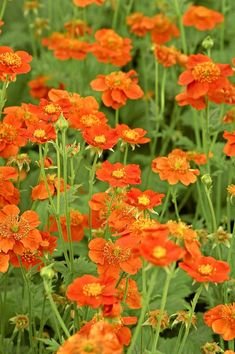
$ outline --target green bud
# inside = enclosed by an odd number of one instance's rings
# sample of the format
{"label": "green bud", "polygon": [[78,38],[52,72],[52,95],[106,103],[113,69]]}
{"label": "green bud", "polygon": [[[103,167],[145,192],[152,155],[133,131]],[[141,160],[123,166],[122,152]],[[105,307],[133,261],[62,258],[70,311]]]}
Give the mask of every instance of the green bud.
{"label": "green bud", "polygon": [[44,267],[40,270],[40,273],[41,277],[47,280],[52,280],[55,275],[55,271],[52,269],[53,265],[52,263],[51,265]]}
{"label": "green bud", "polygon": [[210,175],[208,174],[204,174],[201,178],[202,183],[206,186],[209,187],[212,185],[212,179]]}
{"label": "green bud", "polygon": [[68,129],[69,125],[68,121],[66,120],[62,114],[61,114],[55,125],[56,130],[59,131],[63,131]]}
{"label": "green bud", "polygon": [[211,49],[212,47],[213,49],[214,44],[214,40],[209,36],[208,36],[203,40],[202,45],[202,47],[207,50]]}

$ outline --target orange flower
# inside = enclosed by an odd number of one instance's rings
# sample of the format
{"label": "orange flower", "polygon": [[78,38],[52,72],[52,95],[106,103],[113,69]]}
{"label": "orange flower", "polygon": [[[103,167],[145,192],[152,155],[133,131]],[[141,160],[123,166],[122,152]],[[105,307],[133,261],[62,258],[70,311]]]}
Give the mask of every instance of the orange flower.
{"label": "orange flower", "polygon": [[35,114],[31,113],[29,109],[29,105],[24,103],[20,105],[22,106],[16,106],[8,107],[4,108],[4,112],[2,113],[6,114],[5,118],[4,119],[4,123],[14,126],[16,126],[18,131],[20,127],[24,128],[33,125],[37,125],[39,121],[39,117]]}
{"label": "orange flower", "polygon": [[60,105],[56,103],[50,101],[46,99],[41,99],[40,102],[39,106],[35,105],[29,104],[29,109],[31,113],[37,115],[39,119],[49,123],[57,121],[60,115],[66,111],[66,112],[70,109],[69,101],[65,100]]}
{"label": "orange flower", "polygon": [[[63,192],[64,190],[64,182],[62,178],[60,180],[60,184],[59,182],[59,181],[55,174],[51,175],[48,174],[47,177],[47,181],[50,194],[52,196],[56,193],[60,185],[60,192]],[[33,188],[31,196],[32,200],[44,200],[48,198],[48,192],[45,184],[44,181],[40,181],[40,183]],[[66,187],[70,188],[69,186]]]}
{"label": "orange flower", "polygon": [[78,36],[79,37],[83,37],[87,34],[91,34],[92,30],[91,27],[88,26],[86,22],[79,19],[73,19],[69,21],[67,21],[64,25],[64,26],[68,33],[70,37]]}
{"label": "orange flower", "polygon": [[211,327],[214,332],[222,336],[223,339],[227,341],[229,340],[233,340],[235,337],[235,321],[234,317],[235,311],[235,303],[230,303],[232,304],[222,304],[218,305],[206,312],[205,311],[204,318],[204,322],[205,322],[207,326]]}
{"label": "orange flower", "polygon": [[132,188],[129,192],[127,192],[125,200],[126,203],[136,207],[141,210],[146,210],[153,209],[153,207],[157,206],[162,204],[162,198],[166,195],[164,194],[157,193],[151,190],[147,190],[143,192],[136,188]]}
{"label": "orange flower", "polygon": [[146,236],[143,240],[140,246],[140,253],[142,257],[155,265],[164,267],[178,260],[184,256],[185,251],[177,245],[171,241],[164,238],[158,238],[150,236]]}
{"label": "orange flower", "polygon": [[131,59],[130,52],[132,48],[131,40],[128,38],[124,38],[118,35],[114,30],[110,29],[100,29],[95,33],[95,37],[96,41],[91,47],[91,51],[96,58],[100,62],[106,63],[110,63],[116,66],[123,66],[127,64]]}
{"label": "orange flower", "polygon": [[120,163],[111,164],[109,161],[104,161],[101,168],[97,170],[96,175],[99,180],[109,183],[112,187],[123,187],[128,185],[139,184],[141,183],[141,180],[140,176],[141,172],[139,167],[140,166],[135,164],[123,165]]}
{"label": "orange flower", "polygon": [[140,37],[143,37],[149,32],[153,29],[154,25],[153,19],[149,18],[150,17],[145,16],[141,13],[140,12],[136,12],[127,17],[127,23],[129,27],[130,25],[130,32]]}
{"label": "orange flower", "polygon": [[217,64],[212,61],[210,57],[200,54],[190,55],[188,59],[187,66],[187,70],[180,75],[178,83],[181,85],[186,85],[187,87],[186,91],[188,96],[193,99],[197,99],[210,93],[212,94],[213,91],[221,89],[227,86],[229,82],[228,81],[227,76],[233,75],[233,71],[229,64]]}
{"label": "orange flower", "polygon": [[24,74],[30,71],[31,67],[28,63],[31,62],[32,58],[27,52],[23,51],[18,51],[14,52],[10,47],[9,47],[4,46],[0,47],[0,75],[2,76],[6,75],[10,76],[10,79],[14,79],[16,74]]}
{"label": "orange flower", "polygon": [[184,26],[192,26],[201,31],[215,29],[216,25],[224,22],[224,18],[223,14],[205,7],[203,6],[199,6],[191,5],[185,13],[184,12],[183,18],[183,22]]}
{"label": "orange flower", "polygon": [[40,144],[44,144],[49,141],[57,139],[56,138],[56,132],[53,125],[46,123],[42,122],[44,123],[38,123],[37,125],[29,127],[28,126],[27,133],[26,133],[29,140],[34,143]]}
{"label": "orange flower", "polygon": [[182,66],[186,66],[187,65],[188,57],[189,56],[185,55],[176,49],[174,46],[168,47],[156,44],[154,52],[157,61],[165,67],[170,67],[174,65],[178,64]]}
{"label": "orange flower", "polygon": [[[88,220],[87,215],[85,215],[81,214],[78,210],[70,210],[70,223],[71,235],[72,241],[76,241],[77,242],[82,240],[84,236],[84,228],[88,227]],[[68,236],[66,224],[66,216],[62,215],[61,217],[60,215],[60,222],[63,234],[65,241],[68,241]],[[58,230],[56,221],[52,218],[51,220],[52,222],[50,229],[51,232],[57,232]]]}
{"label": "orange flower", "polygon": [[74,5],[80,7],[84,7],[88,6],[92,4],[101,5],[106,1],[104,0],[73,0]]}
{"label": "orange flower", "polygon": [[184,270],[194,279],[198,282],[208,282],[221,283],[229,279],[228,274],[230,272],[230,268],[228,263],[223,261],[218,261],[212,257],[206,257],[203,256],[195,258],[189,257],[182,262],[178,265]]}
{"label": "orange flower", "polygon": [[101,127],[106,126],[107,120],[107,119],[104,113],[97,111],[92,111],[92,112],[88,114],[84,114],[76,117],[76,120],[70,118],[69,121],[70,122],[72,127],[76,129],[85,130],[83,129],[95,127],[97,129]]}
{"label": "orange flower", "polygon": [[13,167],[1,166],[0,169],[0,208],[8,204],[15,204],[15,205],[19,203],[19,200],[20,194],[18,189],[14,187],[13,183],[9,180],[17,180],[18,176],[18,174],[17,170]]}
{"label": "orange flower", "polygon": [[193,257],[200,257],[201,255],[200,248],[200,244],[197,238],[197,234],[195,230],[194,230],[189,226],[183,222],[176,222],[171,220],[167,222],[167,224],[170,234],[174,237],[179,240],[183,240],[184,241],[184,245],[188,253]]}
{"label": "orange flower", "polygon": [[76,38],[71,38],[64,34],[56,32],[53,32],[49,38],[44,38],[42,42],[43,45],[48,47],[49,50],[53,50],[54,51],[54,55],[57,59],[62,60],[67,60],[72,58],[77,60],[81,60],[85,59],[87,55],[90,50],[90,45],[87,41],[82,41]]}
{"label": "orange flower", "polygon": [[115,296],[116,292],[115,285],[115,280],[110,278],[97,278],[93,276],[89,275],[85,275],[75,279],[72,284],[69,285],[67,289],[67,295],[68,299],[72,301],[76,301],[78,306],[89,306],[93,308],[96,308],[102,305],[107,304],[112,304],[117,301]]}
{"label": "orange flower", "polygon": [[172,23],[168,17],[161,13],[157,15],[152,18],[154,25],[154,26],[151,32],[151,37],[153,42],[157,44],[163,44],[167,42],[173,38],[171,37],[178,37],[179,35],[179,31],[175,24],[173,22]]}
{"label": "orange flower", "polygon": [[235,156],[235,131],[231,133],[227,131],[224,131],[223,137],[227,140],[228,140],[223,150],[226,155],[229,156]]}
{"label": "orange flower", "polygon": [[119,138],[119,135],[117,130],[112,128],[107,125],[101,126],[97,125],[99,126],[95,126],[88,128],[86,128],[83,132],[83,137],[86,142],[87,143],[91,146],[100,150],[104,150],[113,148],[115,144],[116,145]]}
{"label": "orange flower", "polygon": [[0,252],[0,272],[3,273],[7,272],[9,265],[9,261],[10,257],[9,254],[5,253],[1,251]]}
{"label": "orange flower", "polygon": [[134,70],[131,70],[127,73],[121,71],[113,72],[108,75],[98,75],[97,79],[93,80],[91,84],[92,89],[99,91],[105,91],[102,95],[102,100],[105,105],[114,109],[117,109],[125,105],[128,98],[136,100],[142,97],[143,93],[142,89],[138,86],[138,79]]}
{"label": "orange flower", "polygon": [[198,169],[191,169],[184,152],[179,151],[177,148],[174,152],[174,150],[166,157],[158,157],[152,161],[152,168],[153,172],[158,173],[161,180],[167,180],[169,184],[173,185],[179,182],[187,186],[191,183],[195,183],[197,178],[195,177],[200,174]]}
{"label": "orange flower", "polygon": [[229,110],[226,112],[224,117],[223,118],[223,123],[227,124],[230,123],[235,123],[235,107],[233,107],[233,108]]}
{"label": "orange flower", "polygon": [[30,88],[30,93],[31,97],[38,99],[45,98],[47,98],[48,93],[51,88],[47,86],[47,81],[51,78],[48,76],[40,75],[42,76],[38,76],[34,79],[30,81],[29,81],[28,85]]}
{"label": "orange flower", "polygon": [[25,248],[32,250],[37,250],[42,240],[40,232],[36,228],[40,223],[37,213],[33,211],[29,210],[24,212],[20,218],[19,213],[20,211],[18,207],[14,205],[6,205],[0,212],[0,250],[6,253],[10,250],[19,255],[23,253]]}
{"label": "orange flower", "polygon": [[114,243],[101,238],[96,238],[91,240],[89,244],[89,255],[90,259],[98,265],[98,271],[100,275],[108,274],[118,279],[120,271],[121,270],[129,274],[136,274],[142,266],[139,256],[134,253],[129,245],[127,245],[123,239],[119,239]]}
{"label": "orange flower", "polygon": [[4,121],[0,123],[0,156],[4,158],[6,158],[17,155],[19,148],[26,145],[27,141],[25,137],[25,130],[21,128],[21,123],[20,123],[16,121],[14,125],[8,124]]}
{"label": "orange flower", "polygon": [[128,126],[125,124],[121,124],[117,126],[117,130],[121,138],[124,142],[129,143],[133,147],[136,145],[148,143],[150,140],[151,139],[143,136],[147,133],[147,131],[141,128],[136,128],[132,129]]}
{"label": "orange flower", "polygon": [[130,278],[126,278],[121,280],[117,287],[119,301],[124,301],[124,295],[125,297],[125,302],[131,310],[132,309],[137,309],[141,308],[141,296],[138,290],[137,282]]}
{"label": "orange flower", "polygon": [[[186,153],[186,157],[189,161],[193,161],[198,165],[205,165],[207,162],[207,158],[206,154],[202,153],[199,153],[195,151],[187,151]],[[214,155],[210,153],[209,152],[209,157],[211,157]]]}
{"label": "orange flower", "polygon": [[191,105],[192,107],[198,109],[196,110],[201,110],[205,108],[206,106],[205,98],[204,97],[200,97],[196,99],[193,98],[188,96],[186,91],[176,95],[176,97],[175,98],[179,106]]}

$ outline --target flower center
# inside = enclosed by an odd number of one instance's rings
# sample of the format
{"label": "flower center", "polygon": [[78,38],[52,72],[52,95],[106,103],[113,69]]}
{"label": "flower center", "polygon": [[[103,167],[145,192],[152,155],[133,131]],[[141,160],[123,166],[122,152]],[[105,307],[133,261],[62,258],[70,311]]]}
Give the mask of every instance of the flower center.
{"label": "flower center", "polygon": [[144,194],[142,195],[137,198],[138,200],[138,204],[145,206],[149,205],[150,204],[150,200],[148,196]]}
{"label": "flower center", "polygon": [[20,240],[28,235],[30,228],[28,221],[22,218],[19,219],[17,216],[9,216],[1,223],[0,224],[0,237],[5,238],[12,238],[15,240]]}
{"label": "flower center", "polygon": [[13,233],[17,233],[19,231],[19,227],[18,224],[15,224],[11,225],[10,229]]}
{"label": "flower center", "polygon": [[166,253],[166,249],[160,246],[158,246],[154,248],[153,251],[153,256],[157,259],[159,259],[165,257]]}
{"label": "flower center", "polygon": [[86,127],[90,127],[94,125],[99,125],[100,121],[95,115],[91,115],[92,114],[88,115],[85,115],[81,117],[81,123],[85,125]]}
{"label": "flower center", "polygon": [[211,62],[203,62],[205,63],[198,64],[193,68],[192,73],[194,77],[195,80],[200,82],[203,83],[210,83],[216,81],[219,77],[221,72],[217,65]]}
{"label": "flower center", "polygon": [[0,61],[1,63],[6,65],[10,67],[19,68],[21,66],[22,62],[21,58],[16,54],[9,52],[7,52],[0,55]]}
{"label": "flower center", "polygon": [[125,130],[123,133],[124,137],[126,137],[128,139],[134,140],[134,141],[138,140],[139,136],[139,135],[136,131],[132,130]]}
{"label": "flower center", "polygon": [[104,144],[106,142],[106,138],[105,135],[98,135],[100,136],[95,136],[93,140],[95,140],[93,141],[99,144]]}
{"label": "flower center", "polygon": [[92,283],[84,285],[82,290],[84,295],[89,296],[97,297],[98,296],[102,293],[103,288],[104,287],[99,284],[101,283]]}
{"label": "flower center", "polygon": [[83,219],[83,217],[81,213],[77,211],[74,211],[70,212],[70,219],[71,225],[76,226],[76,225],[80,225],[82,223]]}
{"label": "flower center", "polygon": [[57,108],[54,104],[50,103],[52,104],[49,104],[44,107],[44,111],[48,114],[53,114],[59,111],[58,106]]}
{"label": "flower center", "polygon": [[204,265],[202,265],[198,267],[198,269],[199,273],[206,276],[207,275],[211,275],[214,269],[212,265],[208,264]]}
{"label": "flower center", "polygon": [[108,242],[105,244],[104,251],[104,255],[107,260],[109,264],[118,264],[122,262],[125,262],[130,257],[131,251],[129,248],[125,249],[122,249],[122,248],[118,246],[114,247],[115,246],[111,243],[113,242]]}
{"label": "flower center", "polygon": [[41,129],[37,129],[36,131],[35,129],[34,136],[36,138],[43,138],[47,135],[46,134],[45,130]]}
{"label": "flower center", "polygon": [[114,170],[112,173],[112,176],[118,179],[120,179],[124,177],[125,176],[125,172],[123,168],[121,169]]}

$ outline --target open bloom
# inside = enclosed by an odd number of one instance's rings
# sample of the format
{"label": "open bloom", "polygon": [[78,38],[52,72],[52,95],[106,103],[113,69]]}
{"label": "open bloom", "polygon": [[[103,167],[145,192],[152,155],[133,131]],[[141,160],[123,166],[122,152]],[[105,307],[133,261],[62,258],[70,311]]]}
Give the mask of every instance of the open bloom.
{"label": "open bloom", "polygon": [[164,194],[157,193],[151,190],[142,191],[136,188],[132,188],[129,192],[127,192],[125,200],[126,203],[136,207],[141,210],[146,210],[153,209],[154,207],[162,204],[162,198],[166,195]]}
{"label": "open bloom", "polygon": [[14,125],[6,123],[4,118],[4,122],[0,122],[0,156],[4,158],[6,158],[17,155],[18,152],[20,147],[25,146],[27,142],[27,140],[25,136],[25,130],[21,128],[21,123],[17,121],[16,121]]}
{"label": "open bloom", "polygon": [[196,176],[200,174],[198,169],[191,169],[185,153],[180,151],[177,149],[171,152],[167,157],[158,157],[152,161],[152,168],[153,172],[158,173],[161,180],[167,180],[169,184],[173,185],[179,182],[187,186],[192,183],[196,183]]}
{"label": "open bloom", "polygon": [[110,29],[100,29],[95,33],[95,37],[96,41],[91,47],[91,51],[96,58],[100,62],[106,63],[110,63],[116,66],[123,66],[127,64],[131,59],[130,52],[132,48],[131,40],[128,38],[124,38],[117,34],[114,30]]}
{"label": "open bloom", "polygon": [[134,164],[124,165],[118,162],[119,163],[112,164],[108,161],[105,161],[102,165],[100,169],[97,170],[96,175],[98,179],[102,181],[107,182],[113,187],[123,187],[128,185],[139,184],[141,183],[140,175],[141,173],[139,166],[139,165]]}
{"label": "open bloom", "polygon": [[44,144],[49,141],[57,139],[56,138],[56,132],[54,127],[52,124],[41,122],[43,123],[38,123],[37,125],[28,127],[26,134],[26,135],[31,142],[39,144]]}
{"label": "open bloom", "polygon": [[138,83],[138,79],[134,70],[130,70],[130,71],[126,73],[121,71],[111,73],[107,75],[99,75],[96,79],[91,82],[91,86],[93,90],[99,91],[103,91],[102,98],[104,105],[117,109],[125,105],[127,99],[132,99],[137,100],[143,96],[143,92]]}
{"label": "open bloom", "polygon": [[202,256],[195,258],[190,257],[179,264],[180,267],[184,270],[194,279],[198,282],[208,282],[221,283],[229,279],[228,275],[230,271],[229,263],[222,261],[218,261],[212,257],[206,257]]}
{"label": "open bloom", "polygon": [[14,205],[6,205],[0,212],[0,250],[6,253],[11,250],[15,253],[19,255],[23,253],[26,247],[31,250],[36,250],[39,246],[42,240],[40,232],[36,228],[40,223],[38,216],[36,212],[30,210],[26,211],[20,216],[19,215],[20,211],[18,207]]}
{"label": "open bloom", "polygon": [[161,13],[159,14],[158,14],[152,18],[154,25],[153,29],[151,31],[151,38],[154,43],[159,44],[163,44],[167,42],[173,38],[171,37],[178,37],[180,32],[179,31],[175,24],[166,16],[162,13]]}
{"label": "open bloom", "polygon": [[107,304],[114,304],[117,300],[115,297],[116,292],[115,285],[115,280],[110,278],[105,278],[101,279],[90,275],[85,275],[75,279],[72,284],[69,285],[67,291],[67,296],[69,300],[76,301],[79,306],[83,306],[87,305],[93,307],[91,308],[96,308],[102,305]]}
{"label": "open bloom", "polygon": [[154,52],[157,61],[165,67],[170,67],[174,65],[178,64],[182,66],[186,66],[188,60],[188,56],[184,54],[177,50],[174,46],[168,47],[161,45],[156,44]]}
{"label": "open bloom", "polygon": [[194,55],[189,55],[187,65],[187,70],[180,75],[178,83],[181,85],[187,85],[186,92],[188,97],[195,99],[208,95],[213,96],[213,91],[221,89],[225,87],[229,84],[227,77],[233,75],[233,71],[229,64],[219,64],[213,62],[208,56],[200,54]]}
{"label": "open bloom", "polygon": [[7,75],[14,79],[16,74],[24,74],[29,72],[31,68],[29,64],[28,63],[32,61],[32,56],[27,53],[28,52],[22,51],[18,51],[14,52],[10,47],[9,47],[4,46],[0,47],[0,76],[5,76]]}
{"label": "open bloom", "polygon": [[233,340],[235,337],[235,303],[231,303],[229,304],[221,304],[214,307],[208,311],[204,313],[204,322],[205,322],[207,326],[211,327],[214,332],[222,336],[223,339],[227,341],[229,340]]}
{"label": "open bloom", "polygon": [[117,126],[117,130],[121,138],[124,142],[128,143],[133,146],[137,145],[142,144],[148,143],[150,140],[150,138],[145,137],[147,131],[141,128],[136,128],[132,129],[128,126],[125,124],[121,124]]}
{"label": "open bloom", "polygon": [[224,15],[220,13],[211,9],[207,8],[203,6],[199,6],[191,5],[185,13],[184,12],[183,18],[183,22],[184,26],[192,26],[201,31],[215,29],[216,25],[222,23],[224,20]]}
{"label": "open bloom", "polygon": [[103,150],[109,149],[113,148],[116,144],[119,138],[119,135],[116,129],[113,129],[107,125],[102,126],[98,125],[99,126],[95,126],[88,128],[86,128],[83,132],[83,137],[86,142],[87,143],[91,146],[98,149]]}
{"label": "open bloom", "polygon": [[173,242],[164,238],[158,238],[150,236],[146,236],[143,240],[140,246],[140,252],[143,258],[147,260],[155,265],[160,266],[167,266],[171,263],[176,261],[183,257],[185,252],[184,250]]}

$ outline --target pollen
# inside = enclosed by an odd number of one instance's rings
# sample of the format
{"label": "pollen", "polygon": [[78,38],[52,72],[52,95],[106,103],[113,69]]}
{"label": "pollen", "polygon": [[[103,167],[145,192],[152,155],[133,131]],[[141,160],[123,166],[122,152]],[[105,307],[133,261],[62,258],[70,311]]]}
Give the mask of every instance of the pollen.
{"label": "pollen", "polygon": [[136,131],[132,130],[125,130],[123,133],[124,137],[128,138],[126,139],[130,139],[134,141],[135,141],[139,139],[139,135]]}
{"label": "pollen", "polygon": [[81,225],[83,221],[83,218],[82,214],[78,211],[71,211],[70,214],[70,221],[71,225],[75,226],[80,225]]}
{"label": "pollen", "polygon": [[120,179],[125,177],[125,173],[124,169],[117,169],[118,170],[114,170],[112,173],[112,176],[115,178]]}
{"label": "pollen", "polygon": [[215,64],[211,62],[206,62],[198,64],[193,68],[192,72],[195,80],[202,83],[210,83],[216,81],[219,77],[221,72],[220,71],[219,67]]}
{"label": "pollen", "polygon": [[91,127],[95,125],[100,125],[100,121],[95,115],[91,114],[87,115],[85,115],[81,117],[81,122],[84,126],[89,127]]}
{"label": "pollen", "polygon": [[30,226],[27,220],[23,219],[24,218],[19,219],[18,216],[8,216],[4,221],[4,222],[0,224],[0,237],[9,239],[20,240],[26,237],[27,237],[28,234],[30,230]]}
{"label": "pollen", "polygon": [[44,107],[44,111],[48,114],[53,114],[59,111],[59,108],[53,104],[51,104],[53,103],[49,104]]}
{"label": "pollen", "polygon": [[43,138],[47,135],[46,134],[45,130],[41,129],[36,129],[34,133],[34,137],[37,138]]}
{"label": "pollen", "polygon": [[198,267],[198,269],[199,273],[206,276],[207,275],[211,275],[214,270],[213,266],[209,264],[205,264],[207,265],[202,265]]}
{"label": "pollen", "polygon": [[138,200],[138,204],[145,206],[149,205],[150,204],[150,200],[148,196],[144,194],[142,195],[137,198]]}
{"label": "pollen", "polygon": [[2,53],[0,56],[0,63],[9,67],[18,68],[21,66],[22,62],[21,58],[17,54],[9,52],[5,52],[7,53]]}
{"label": "pollen", "polygon": [[111,264],[118,264],[126,261],[129,259],[131,252],[131,251],[129,248],[125,249],[120,248],[122,247],[116,246],[116,247],[111,243],[113,242],[108,242],[105,244],[104,251],[104,255],[107,260],[108,263]]}
{"label": "pollen", "polygon": [[106,139],[105,135],[97,135],[99,136],[95,136],[93,140],[94,140],[95,143],[102,144],[106,143]]}
{"label": "pollen", "polygon": [[103,288],[105,286],[101,286],[100,283],[92,283],[84,285],[82,291],[83,289],[83,294],[87,296],[91,296],[96,297],[102,294]]}
{"label": "pollen", "polygon": [[158,246],[154,248],[153,251],[153,256],[157,259],[159,259],[165,257],[166,253],[166,249],[160,246]]}

